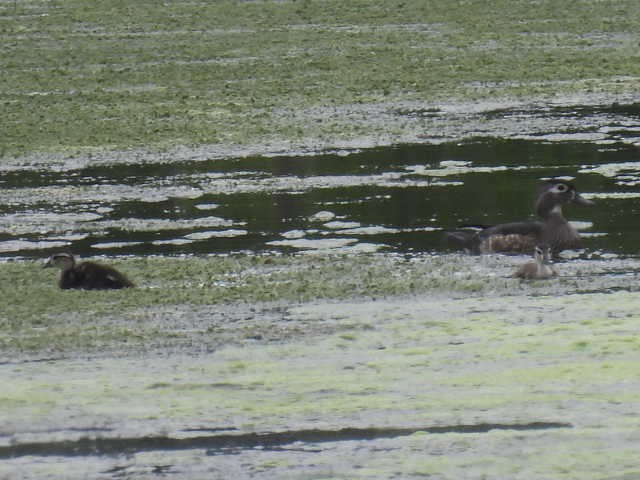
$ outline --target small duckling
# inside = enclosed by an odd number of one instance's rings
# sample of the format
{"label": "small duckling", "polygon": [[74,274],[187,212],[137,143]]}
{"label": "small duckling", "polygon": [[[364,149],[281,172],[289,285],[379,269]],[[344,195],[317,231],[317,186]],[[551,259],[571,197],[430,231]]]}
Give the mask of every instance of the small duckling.
{"label": "small duckling", "polygon": [[527,279],[545,279],[557,275],[556,270],[550,265],[551,249],[548,245],[536,245],[534,252],[534,260],[521,265],[517,271],[512,276],[516,278]]}
{"label": "small duckling", "polygon": [[58,279],[58,286],[62,289],[77,289],[92,290],[119,289],[133,287],[134,285],[126,276],[111,267],[97,263],[88,261],[76,265],[74,256],[68,253],[59,253],[53,255],[48,259],[43,268],[53,267],[57,267],[61,269]]}

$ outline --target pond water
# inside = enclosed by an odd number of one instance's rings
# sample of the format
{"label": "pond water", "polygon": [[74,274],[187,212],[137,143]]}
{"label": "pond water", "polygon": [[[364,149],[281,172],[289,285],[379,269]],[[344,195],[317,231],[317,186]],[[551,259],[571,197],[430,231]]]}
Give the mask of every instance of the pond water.
{"label": "pond water", "polygon": [[83,256],[102,255],[197,254],[237,252],[292,251],[388,251],[416,253],[446,250],[442,231],[463,224],[483,224],[533,218],[533,197],[539,179],[557,176],[574,178],[579,191],[596,202],[594,207],[567,206],[564,213],[581,230],[586,239],[586,255],[612,254],[636,255],[640,248],[640,153],[632,142],[552,142],[546,141],[481,139],[463,144],[413,145],[357,151],[337,151],[316,155],[262,157],[155,164],[104,166],[64,171],[17,170],[0,172],[0,255],[4,257],[42,257],[64,249]]}

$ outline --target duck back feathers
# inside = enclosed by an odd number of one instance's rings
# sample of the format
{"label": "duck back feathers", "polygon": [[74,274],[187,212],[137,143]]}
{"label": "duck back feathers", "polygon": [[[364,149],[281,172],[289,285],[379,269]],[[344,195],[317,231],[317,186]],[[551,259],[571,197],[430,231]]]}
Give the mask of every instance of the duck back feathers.
{"label": "duck back feathers", "polygon": [[63,289],[72,289],[72,288],[89,290],[96,289],[116,289],[129,288],[134,286],[132,282],[124,275],[111,267],[93,262],[87,261],[79,264],[73,268],[62,271],[59,280],[59,286]]}
{"label": "duck back feathers", "polygon": [[579,195],[573,183],[562,180],[554,179],[540,183],[535,203],[535,210],[540,220],[507,223],[482,228],[478,231],[473,231],[462,229],[447,232],[445,237],[448,243],[455,248],[462,249],[472,253],[481,253],[504,252],[524,253],[532,251],[537,244],[546,244],[550,246],[552,254],[556,257],[562,250],[582,248],[582,241],[577,231],[571,226],[562,213],[562,205],[569,203],[575,203],[583,205],[590,205],[594,203]]}

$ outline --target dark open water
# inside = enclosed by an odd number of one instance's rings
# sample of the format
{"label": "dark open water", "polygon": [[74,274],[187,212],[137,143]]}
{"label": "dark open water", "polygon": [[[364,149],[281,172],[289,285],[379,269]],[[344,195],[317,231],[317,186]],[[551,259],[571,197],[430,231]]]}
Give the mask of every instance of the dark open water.
{"label": "dark open water", "polygon": [[25,171],[0,173],[0,256],[44,257],[55,251],[68,250],[83,256],[101,255],[198,254],[250,251],[298,251],[302,250],[426,252],[446,250],[441,231],[467,223],[483,224],[533,218],[533,196],[540,179],[555,176],[572,177],[581,191],[597,203],[593,208],[570,206],[564,211],[569,220],[576,221],[586,238],[586,255],[604,253],[635,255],[640,251],[640,152],[631,144],[488,140],[462,144],[403,146],[352,152],[343,151],[314,156],[255,158],[202,161],[184,163],[105,166],[69,171]]}

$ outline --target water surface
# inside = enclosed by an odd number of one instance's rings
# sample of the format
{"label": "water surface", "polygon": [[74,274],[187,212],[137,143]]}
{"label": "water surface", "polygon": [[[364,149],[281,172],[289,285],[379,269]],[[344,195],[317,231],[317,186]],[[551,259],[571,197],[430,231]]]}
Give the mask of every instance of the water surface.
{"label": "water surface", "polygon": [[279,251],[389,251],[415,253],[446,250],[442,232],[462,224],[484,224],[533,218],[533,196],[540,179],[557,176],[573,178],[581,192],[596,201],[595,207],[568,206],[564,214],[579,227],[586,238],[587,252],[635,255],[640,243],[640,229],[637,217],[640,204],[640,160],[637,148],[628,143],[558,142],[526,140],[479,140],[465,144],[413,145],[357,151],[338,151],[317,155],[263,157],[153,164],[104,166],[65,171],[0,171],[0,256],[44,257],[54,251],[67,250],[83,256],[108,255],[188,254]]}

